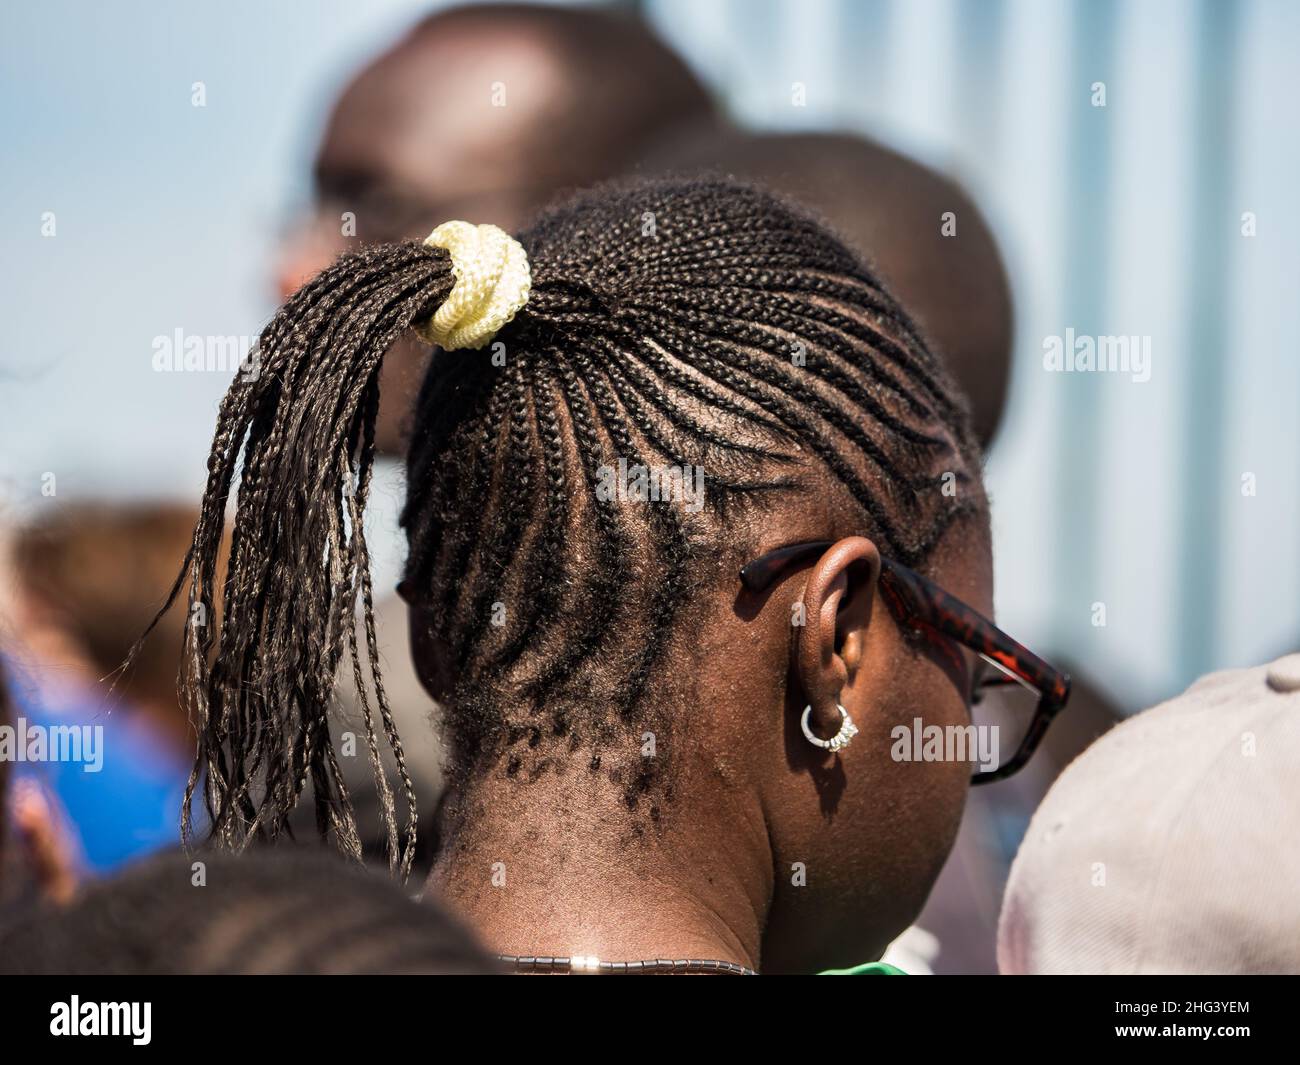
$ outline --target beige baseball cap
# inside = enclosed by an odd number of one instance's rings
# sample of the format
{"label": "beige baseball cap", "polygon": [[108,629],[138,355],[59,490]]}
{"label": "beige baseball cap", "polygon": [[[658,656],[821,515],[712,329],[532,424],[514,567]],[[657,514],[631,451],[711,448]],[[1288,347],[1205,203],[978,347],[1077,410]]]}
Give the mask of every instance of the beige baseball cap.
{"label": "beige baseball cap", "polygon": [[1174,699],[1132,717],[1101,737],[1061,774],[1036,812],[1011,869],[998,929],[998,963],[1003,974],[1076,973],[1300,973],[1300,654],[1292,654],[1267,666],[1207,675]]}

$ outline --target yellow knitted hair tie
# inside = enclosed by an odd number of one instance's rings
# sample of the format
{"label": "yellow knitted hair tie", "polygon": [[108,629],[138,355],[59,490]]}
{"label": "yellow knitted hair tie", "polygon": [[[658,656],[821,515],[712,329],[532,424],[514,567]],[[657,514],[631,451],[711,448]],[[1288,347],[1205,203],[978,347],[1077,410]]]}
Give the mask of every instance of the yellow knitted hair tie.
{"label": "yellow knitted hair tie", "polygon": [[483,348],[527,301],[531,286],[530,267],[523,247],[500,228],[490,224],[476,225],[462,221],[450,221],[439,225],[425,241],[427,245],[444,248],[450,253],[455,281],[452,292],[429,320],[417,324],[416,329],[426,340],[446,350]]}

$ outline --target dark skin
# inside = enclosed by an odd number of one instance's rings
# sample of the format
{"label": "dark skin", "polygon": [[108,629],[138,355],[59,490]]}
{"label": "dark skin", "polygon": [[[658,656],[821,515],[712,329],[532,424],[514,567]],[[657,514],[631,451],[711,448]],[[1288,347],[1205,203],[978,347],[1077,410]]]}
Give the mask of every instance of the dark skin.
{"label": "dark skin", "polygon": [[[578,764],[525,783],[495,775],[474,790],[474,822],[443,852],[429,885],[497,951],[520,954],[586,954],[613,961],[669,957],[727,960],[771,972],[811,972],[875,959],[919,911],[955,838],[970,777],[966,763],[897,763],[890,756],[890,729],[921,715],[927,725],[966,724],[971,670],[953,670],[950,650],[906,640],[878,592],[879,552],[868,538],[845,534],[810,566],[794,571],[760,597],[742,590],[732,570],[701,603],[703,623],[690,626],[688,665],[666,664],[664,673],[690,675],[685,697],[674,682],[673,711],[693,726],[673,755],[674,795],[659,832],[629,840],[627,812],[616,789]],[[977,609],[991,611],[991,558],[986,535],[954,528],[935,559],[934,577]],[[807,498],[793,497],[766,519],[758,552],[821,536],[844,523],[811,513]],[[802,735],[798,718],[809,704],[814,733],[830,738],[840,726],[837,703],[844,705],[862,732],[837,755],[811,746]],[[791,632],[792,610],[802,600],[807,623]],[[492,886],[494,863],[504,863],[505,886]],[[806,869],[806,887],[792,884],[796,861]]]}

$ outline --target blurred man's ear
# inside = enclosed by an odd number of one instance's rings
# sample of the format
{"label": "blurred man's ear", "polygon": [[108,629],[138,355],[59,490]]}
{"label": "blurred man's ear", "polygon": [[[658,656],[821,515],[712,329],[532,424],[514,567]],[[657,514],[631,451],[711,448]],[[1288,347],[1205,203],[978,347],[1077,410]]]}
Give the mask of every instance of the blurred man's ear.
{"label": "blurred man's ear", "polygon": [[56,812],[49,797],[41,786],[32,780],[14,781],[11,795],[12,821],[15,831],[14,845],[20,850],[20,857],[41,898],[57,905],[64,905],[72,900],[78,885],[74,845],[61,818]]}
{"label": "blurred man's ear", "polygon": [[[382,397],[377,420],[375,442],[379,454],[400,459],[405,454],[412,407],[418,394],[430,353],[429,349],[409,338],[403,338],[397,342],[385,359],[381,369],[380,393]],[[290,236],[280,251],[274,277],[279,299],[282,304],[304,284],[330,265],[344,252],[360,246],[358,242],[332,236],[328,228],[309,223]]]}
{"label": "blurred man's ear", "polygon": [[318,226],[305,225],[289,236],[279,253],[274,272],[274,280],[279,300],[283,302],[296,292],[301,286],[331,264],[345,248],[342,238],[333,239]]}
{"label": "blurred man's ear", "polygon": [[434,635],[434,618],[427,608],[420,604],[420,598],[405,580],[397,588],[399,597],[407,604],[409,624],[409,646],[417,677],[425,691],[435,702],[443,702],[450,696],[454,686],[454,680],[445,648]]}

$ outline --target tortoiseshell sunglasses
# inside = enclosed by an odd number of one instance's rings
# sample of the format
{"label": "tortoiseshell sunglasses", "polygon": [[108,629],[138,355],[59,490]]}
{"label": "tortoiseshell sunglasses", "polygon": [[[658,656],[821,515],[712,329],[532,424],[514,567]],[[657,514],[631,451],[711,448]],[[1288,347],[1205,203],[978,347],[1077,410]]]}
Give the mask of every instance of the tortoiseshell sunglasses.
{"label": "tortoiseshell sunglasses", "polygon": [[[1010,759],[1001,761],[995,769],[974,771],[971,784],[980,785],[1004,779],[1019,771],[1035,752],[1053,719],[1065,707],[1070,691],[1070,678],[1009,637],[985,617],[920,574],[892,560],[882,557],[880,588],[886,603],[900,626],[916,633],[938,634],[970,649],[994,670],[983,677],[971,700],[973,706],[980,702],[980,689],[1015,685],[1037,697],[1027,722],[1019,721],[1013,731],[1024,731]],[[832,546],[832,540],[797,543],[771,552],[741,568],[740,579],[746,590],[761,594],[797,564],[821,554]]]}

